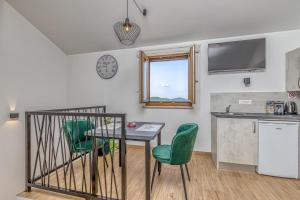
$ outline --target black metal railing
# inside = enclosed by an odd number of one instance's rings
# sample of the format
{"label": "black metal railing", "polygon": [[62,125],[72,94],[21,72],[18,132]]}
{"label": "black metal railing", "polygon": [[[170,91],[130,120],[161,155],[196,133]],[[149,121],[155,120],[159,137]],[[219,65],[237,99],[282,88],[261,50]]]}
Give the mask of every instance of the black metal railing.
{"label": "black metal railing", "polygon": [[106,106],[92,106],[88,107],[80,107],[70,108],[54,109],[48,110],[44,110],[42,111],[55,112],[68,112],[83,113],[81,112],[86,113],[106,113]]}
{"label": "black metal railing", "polygon": [[[90,199],[120,199],[125,200],[127,187],[126,174],[126,149],[125,136],[126,132],[125,125],[125,114],[120,114],[106,113],[106,106],[98,106],[96,107],[90,107],[26,112],[26,143],[25,147],[26,183],[26,191],[31,191],[31,187],[37,188]],[[115,154],[118,145],[123,146],[120,150],[121,166],[120,170]]]}

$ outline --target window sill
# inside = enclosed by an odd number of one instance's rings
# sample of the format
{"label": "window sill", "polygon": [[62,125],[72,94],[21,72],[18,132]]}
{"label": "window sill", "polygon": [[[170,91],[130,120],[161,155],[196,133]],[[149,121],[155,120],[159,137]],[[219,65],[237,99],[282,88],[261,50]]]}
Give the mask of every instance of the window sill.
{"label": "window sill", "polygon": [[195,107],[191,106],[157,106],[143,105],[143,108],[148,109],[192,109]]}

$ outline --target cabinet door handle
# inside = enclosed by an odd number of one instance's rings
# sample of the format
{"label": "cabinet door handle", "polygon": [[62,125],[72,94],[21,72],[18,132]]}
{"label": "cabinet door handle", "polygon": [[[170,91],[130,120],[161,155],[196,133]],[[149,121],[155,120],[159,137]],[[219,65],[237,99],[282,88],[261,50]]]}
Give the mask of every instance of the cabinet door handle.
{"label": "cabinet door handle", "polygon": [[256,133],[256,123],[257,122],[253,121],[253,133]]}
{"label": "cabinet door handle", "polygon": [[298,87],[300,90],[300,76],[298,79]]}

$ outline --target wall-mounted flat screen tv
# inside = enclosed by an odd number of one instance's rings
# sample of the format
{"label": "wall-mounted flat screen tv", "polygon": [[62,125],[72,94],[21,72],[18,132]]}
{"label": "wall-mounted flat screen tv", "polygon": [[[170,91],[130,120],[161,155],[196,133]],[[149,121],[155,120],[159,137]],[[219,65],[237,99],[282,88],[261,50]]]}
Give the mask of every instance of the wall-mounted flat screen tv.
{"label": "wall-mounted flat screen tv", "polygon": [[248,40],[229,42],[209,44],[208,47],[208,72],[211,73],[225,72],[244,71],[251,71],[264,70],[266,67],[266,41],[264,37],[259,39]]}

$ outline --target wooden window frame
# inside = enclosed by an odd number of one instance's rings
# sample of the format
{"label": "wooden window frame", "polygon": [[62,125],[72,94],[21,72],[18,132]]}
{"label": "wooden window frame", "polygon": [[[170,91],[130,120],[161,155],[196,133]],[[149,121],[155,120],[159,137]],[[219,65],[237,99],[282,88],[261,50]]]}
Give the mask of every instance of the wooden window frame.
{"label": "wooden window frame", "polygon": [[[192,107],[195,102],[195,46],[192,46],[188,52],[165,54],[147,56],[142,50],[140,53],[140,103],[143,103],[147,107]],[[182,59],[188,59],[188,98],[189,102],[150,102],[150,68],[151,62],[159,61],[178,60]],[[146,75],[147,79],[146,87],[147,93],[145,98],[145,87],[144,82],[145,71],[146,69]],[[145,63],[147,65],[145,70]]]}

